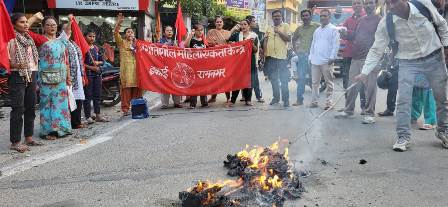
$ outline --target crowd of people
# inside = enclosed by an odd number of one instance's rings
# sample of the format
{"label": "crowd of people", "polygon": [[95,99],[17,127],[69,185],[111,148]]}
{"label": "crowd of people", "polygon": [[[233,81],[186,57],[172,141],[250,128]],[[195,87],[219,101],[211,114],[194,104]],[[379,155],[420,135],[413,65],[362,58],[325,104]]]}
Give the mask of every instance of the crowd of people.
{"label": "crowd of people", "polygon": [[[448,25],[437,9],[429,0],[386,0],[396,37],[390,37],[387,16],[383,18],[377,14],[378,1],[374,0],[353,0],[353,15],[341,25],[333,25],[330,21],[332,13],[327,9],[321,9],[319,23],[312,21],[313,11],[306,9],[300,12],[302,23],[292,34],[288,24],[283,22],[281,10],[272,11],[272,24],[263,34],[252,31],[257,27],[255,17],[249,16],[234,26],[230,31],[223,29],[224,18],[219,16],[214,19],[214,28],[205,33],[204,25],[194,24],[192,30],[180,43],[174,39],[175,28],[166,25],[163,30],[163,36],[157,43],[173,46],[192,48],[205,48],[251,39],[253,44],[251,59],[251,86],[242,90],[242,103],[252,107],[252,92],[259,103],[264,103],[257,74],[261,70],[272,85],[272,99],[269,104],[290,107],[288,85],[291,79],[297,82],[297,95],[293,106],[304,105],[305,84],[310,80],[312,92],[309,108],[319,108],[319,92],[322,76],[326,84],[326,98],[324,110],[331,110],[335,104],[333,99],[334,83],[333,66],[338,57],[341,39],[347,42],[343,52],[343,85],[346,90],[345,107],[334,117],[340,119],[350,118],[354,115],[356,99],[360,93],[360,106],[364,124],[375,124],[375,108],[377,93],[377,78],[380,72],[380,61],[386,57],[399,63],[399,70],[391,71],[392,77],[388,86],[387,107],[379,116],[393,116],[397,104],[397,140],[392,149],[404,152],[410,144],[410,126],[424,113],[423,130],[436,128],[436,136],[441,140],[444,147],[448,149],[448,127],[447,74],[444,55],[448,47]],[[8,45],[11,67],[9,84],[12,107],[10,122],[11,149],[20,152],[28,151],[30,146],[39,146],[44,143],[33,140],[35,109],[37,95],[36,86],[39,85],[40,111],[40,138],[51,140],[71,134],[73,129],[85,128],[85,124],[109,121],[101,113],[101,67],[105,62],[95,41],[95,31],[88,31],[84,34],[89,47],[88,53],[82,54],[80,47],[71,38],[71,25],[74,15],[69,15],[69,22],[60,26],[54,17],[45,17],[39,12],[29,19],[23,14],[17,13],[10,17],[17,36]],[[114,38],[120,54],[121,110],[124,117],[129,115],[131,99],[141,97],[143,92],[138,86],[135,53],[135,34],[131,28],[125,28],[123,37],[120,33],[124,16],[119,13],[114,30]],[[197,107],[197,96],[182,97],[170,94],[161,94],[162,109],[168,109],[171,96],[176,108],[184,108],[182,101],[189,102],[189,109]],[[227,108],[236,104],[240,90],[225,92]],[[210,94],[210,98],[199,96],[201,106],[206,107],[216,102],[218,94]],[[31,24],[42,21],[44,32],[41,36],[29,30]],[[422,4],[433,16],[430,20],[419,11]],[[76,109],[72,111],[69,102],[70,94],[76,101]],[[398,50],[389,42],[399,42]],[[21,144],[22,128],[26,140]],[[83,108],[85,122],[81,122]]]}

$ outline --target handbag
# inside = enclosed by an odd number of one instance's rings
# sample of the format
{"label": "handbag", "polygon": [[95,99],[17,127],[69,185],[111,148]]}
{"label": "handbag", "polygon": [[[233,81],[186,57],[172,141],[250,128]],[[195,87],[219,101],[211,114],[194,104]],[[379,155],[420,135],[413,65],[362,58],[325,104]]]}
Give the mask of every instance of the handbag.
{"label": "handbag", "polygon": [[67,86],[68,98],[69,108],[71,112],[75,111],[77,108],[76,101],[72,90],[72,86]]}
{"label": "handbag", "polygon": [[62,75],[62,68],[49,68],[43,71],[40,71],[39,75],[42,82],[42,83],[46,84],[50,84],[52,85],[61,83],[65,80],[64,79]]}

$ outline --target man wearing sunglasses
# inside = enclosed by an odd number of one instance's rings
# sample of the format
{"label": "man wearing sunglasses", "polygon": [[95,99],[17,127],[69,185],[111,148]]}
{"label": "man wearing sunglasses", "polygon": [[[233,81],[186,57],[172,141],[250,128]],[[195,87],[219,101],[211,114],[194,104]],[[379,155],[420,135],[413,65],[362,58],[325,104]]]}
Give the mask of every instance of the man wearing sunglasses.
{"label": "man wearing sunglasses", "polygon": [[[448,77],[444,54],[448,54],[448,27],[446,21],[439,13],[430,0],[416,0],[424,6],[430,13],[433,19],[433,24],[417,9],[416,4],[405,0],[386,0],[387,7],[393,15],[392,20],[395,30],[395,38],[398,43],[398,50],[396,57],[399,62],[397,113],[396,115],[397,123],[396,129],[397,135],[397,140],[393,146],[393,150],[398,151],[406,151],[410,144],[411,132],[410,128],[411,118],[411,106],[413,87],[416,74],[422,73],[429,82],[435,96],[437,108],[437,117],[438,127],[436,133],[436,137],[440,139],[443,147],[448,148],[448,114],[447,83]],[[368,74],[374,70],[379,62],[383,53],[389,44],[390,40],[386,24],[386,18],[383,18],[379,24],[375,36],[375,41],[368,54],[361,74],[356,77],[355,81],[365,80]]]}

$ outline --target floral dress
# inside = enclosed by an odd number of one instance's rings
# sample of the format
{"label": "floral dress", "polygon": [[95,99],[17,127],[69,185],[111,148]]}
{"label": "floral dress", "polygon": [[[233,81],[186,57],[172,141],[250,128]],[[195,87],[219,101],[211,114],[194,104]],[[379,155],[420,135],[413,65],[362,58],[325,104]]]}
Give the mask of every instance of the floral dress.
{"label": "floral dress", "polygon": [[38,82],[40,89],[40,136],[43,137],[49,135],[56,135],[60,137],[71,134],[72,133],[71,120],[68,99],[68,95],[66,81],[67,74],[66,65],[67,61],[66,50],[68,43],[67,37],[62,35],[58,38],[47,42],[42,45],[39,52],[39,74],[45,71],[45,70],[59,68],[61,72],[62,80],[64,80],[57,84],[44,84],[40,78]]}

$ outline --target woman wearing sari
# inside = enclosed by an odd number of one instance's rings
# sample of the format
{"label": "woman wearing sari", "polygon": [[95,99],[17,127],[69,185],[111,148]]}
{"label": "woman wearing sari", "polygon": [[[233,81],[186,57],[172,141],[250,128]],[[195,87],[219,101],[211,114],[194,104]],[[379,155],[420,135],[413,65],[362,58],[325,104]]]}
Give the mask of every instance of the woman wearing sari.
{"label": "woman wearing sari", "polygon": [[[57,26],[57,22],[55,18],[50,16],[43,19],[44,31],[44,35],[48,40],[40,46],[39,55],[39,79],[38,83],[40,88],[40,122],[41,126],[40,131],[40,136],[45,139],[50,140],[54,140],[59,137],[63,137],[72,133],[70,110],[69,110],[67,86],[71,85],[70,67],[67,65],[69,61],[66,53],[69,42],[67,34],[71,34],[71,24],[68,23],[61,35],[56,39]],[[69,15],[70,20],[74,15]]]}
{"label": "woman wearing sari", "polygon": [[[223,17],[219,16],[218,15],[215,19],[215,29],[211,29],[207,34],[208,44],[209,47],[212,47],[220,45],[227,44],[227,41],[231,34],[231,32],[227,30],[223,29],[224,24],[223,19]],[[213,94],[208,102],[211,103],[216,102],[217,94]],[[230,92],[225,92],[227,100],[226,102],[229,102],[230,98]]]}
{"label": "woman wearing sari", "polygon": [[130,115],[129,108],[130,110],[130,103],[131,99],[135,98],[142,97],[143,91],[138,87],[137,82],[136,59],[135,61],[134,44],[135,38],[134,31],[130,28],[126,28],[124,31],[125,34],[123,39],[120,34],[121,25],[124,21],[124,17],[121,12],[117,17],[117,22],[115,26],[114,33],[114,37],[120,52],[120,62],[121,104],[121,108],[124,117]]}

